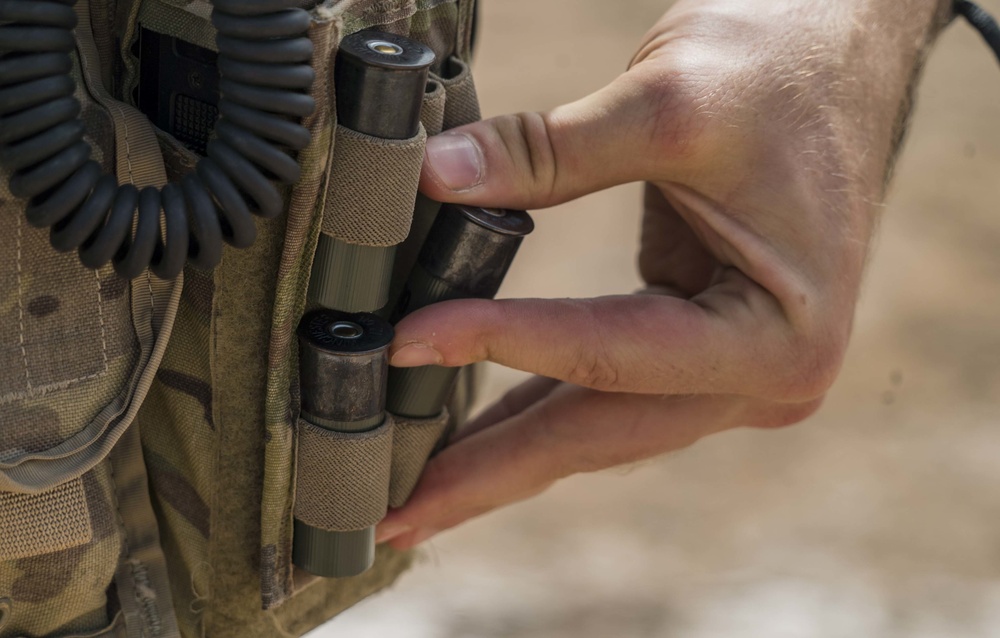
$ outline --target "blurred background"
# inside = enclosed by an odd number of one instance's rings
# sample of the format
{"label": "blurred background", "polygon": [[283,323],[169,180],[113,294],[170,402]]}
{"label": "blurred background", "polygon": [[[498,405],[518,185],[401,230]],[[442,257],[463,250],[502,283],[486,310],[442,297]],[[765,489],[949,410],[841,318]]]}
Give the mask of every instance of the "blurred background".
{"label": "blurred background", "polygon": [[[975,32],[958,22],[943,36],[930,62],[866,284],[847,364],[823,411],[804,424],[779,431],[734,431],[701,442],[692,448],[631,469],[568,479],[541,497],[465,525],[428,544],[421,564],[390,590],[362,603],[311,636],[363,638],[661,638],[955,638],[1000,636],[1000,205],[1000,70]],[[640,38],[669,4],[661,0],[488,0],[484,3],[476,75],[486,116],[555,107],[601,87],[624,69]],[[636,289],[635,249],[639,230],[640,188],[630,185],[536,214],[538,233],[526,242],[501,296],[575,297],[619,293]],[[522,377],[513,371],[493,368],[483,399],[493,400]],[[984,6],[1000,14],[1000,0],[984,0]]]}

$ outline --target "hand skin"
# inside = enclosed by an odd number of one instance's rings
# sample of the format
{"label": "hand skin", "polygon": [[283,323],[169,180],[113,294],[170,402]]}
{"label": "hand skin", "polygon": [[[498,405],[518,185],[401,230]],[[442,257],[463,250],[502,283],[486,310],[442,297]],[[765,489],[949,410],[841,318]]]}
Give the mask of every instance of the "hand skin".
{"label": "hand skin", "polygon": [[598,93],[549,112],[498,117],[430,139],[420,189],[441,201],[537,210],[620,184],[641,181],[647,183],[639,267],[651,293],[582,300],[451,301],[426,308],[400,322],[392,351],[392,366],[461,365],[488,360],[538,375],[485,411],[430,463],[407,506],[391,512],[378,529],[378,539],[403,550],[485,512],[538,494],[563,477],[639,461],[690,445],[707,435],[738,427],[772,428],[797,423],[815,412],[838,373],[848,342],[864,268],[921,62],[933,38],[951,17],[946,2],[922,0],[681,0],[649,31],[626,73]]}

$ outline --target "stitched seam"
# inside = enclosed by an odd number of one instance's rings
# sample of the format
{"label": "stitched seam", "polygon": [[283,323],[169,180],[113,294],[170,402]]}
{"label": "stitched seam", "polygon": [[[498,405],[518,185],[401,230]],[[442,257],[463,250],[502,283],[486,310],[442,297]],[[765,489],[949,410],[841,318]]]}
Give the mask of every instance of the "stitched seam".
{"label": "stitched seam", "polygon": [[105,376],[110,370],[105,370],[87,375],[42,386],[33,387],[30,391],[10,393],[0,396],[0,405],[5,405],[14,401],[30,398],[36,398],[41,397],[50,392],[65,389],[77,383],[96,379]]}
{"label": "stitched seam", "polygon": [[[102,354],[104,368],[103,373],[96,373],[92,376],[109,373],[109,362],[107,350],[106,329],[103,314],[103,301],[102,286],[99,271],[95,270],[94,273],[97,284],[98,314],[99,325],[101,334]],[[77,379],[73,381],[78,381],[81,379]]]}
{"label": "stitched seam", "polygon": [[128,119],[124,111],[119,103],[113,103],[120,116],[122,124],[125,149],[125,157],[128,170],[130,183],[134,184],[133,170],[131,162],[131,157],[129,137]]}
{"label": "stitched seam", "polygon": [[22,233],[22,223],[20,215],[16,215],[17,221],[16,250],[16,265],[18,293],[19,336],[20,344],[20,348],[24,365],[27,392],[30,394],[32,390],[28,361],[26,352],[25,341],[24,313],[23,298],[22,259],[22,251],[21,247]]}
{"label": "stitched seam", "polygon": [[148,268],[146,272],[147,287],[149,298],[151,313],[150,321],[151,325],[155,325],[155,307],[154,294],[152,288],[151,282],[151,278]]}
{"label": "stitched seam", "polygon": [[99,271],[95,271],[95,276],[97,283],[98,309],[98,318],[101,335],[101,351],[103,362],[103,370],[93,373],[41,386],[32,386],[30,379],[30,371],[26,355],[22,281],[21,276],[21,239],[22,235],[21,218],[18,216],[17,237],[17,265],[18,301],[20,332],[20,346],[25,368],[25,374],[27,381],[27,389],[22,392],[16,392],[0,395],[0,406],[22,399],[40,397],[52,391],[65,389],[74,384],[99,378],[108,374],[110,370],[108,351],[106,326],[103,315],[103,297]]}

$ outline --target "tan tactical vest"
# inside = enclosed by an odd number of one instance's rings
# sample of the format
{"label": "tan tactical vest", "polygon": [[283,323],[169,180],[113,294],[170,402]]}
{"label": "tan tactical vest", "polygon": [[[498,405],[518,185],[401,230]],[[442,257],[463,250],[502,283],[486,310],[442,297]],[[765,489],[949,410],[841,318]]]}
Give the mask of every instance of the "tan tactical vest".
{"label": "tan tactical vest", "polygon": [[[130,282],[117,277],[110,266],[94,272],[83,267],[75,255],[52,251],[47,234],[24,223],[24,203],[9,193],[6,174],[0,178],[0,510],[0,636],[248,637],[301,635],[391,582],[409,565],[412,557],[380,546],[375,567],[357,578],[326,581],[291,566],[291,537],[298,447],[299,384],[294,330],[306,309],[311,263],[333,190],[358,161],[339,161],[331,80],[338,43],[347,35],[371,27],[411,37],[431,47],[453,77],[435,75],[425,99],[422,132],[405,155],[385,163],[399,170],[369,180],[394,180],[388,196],[413,201],[424,137],[480,117],[468,65],[474,0],[329,0],[312,10],[316,112],[305,121],[313,143],[299,155],[302,178],[285,192],[286,214],[257,224],[258,238],[249,250],[226,250],[214,273],[187,268],[181,278],[167,282],[147,273]],[[142,29],[215,50],[208,0],[78,0],[74,78],[94,157],[122,183],[160,186],[190,171],[198,157],[139,113],[134,98],[139,75],[138,38]],[[392,463],[392,505],[404,503],[443,424],[413,423],[410,431],[397,424]]]}

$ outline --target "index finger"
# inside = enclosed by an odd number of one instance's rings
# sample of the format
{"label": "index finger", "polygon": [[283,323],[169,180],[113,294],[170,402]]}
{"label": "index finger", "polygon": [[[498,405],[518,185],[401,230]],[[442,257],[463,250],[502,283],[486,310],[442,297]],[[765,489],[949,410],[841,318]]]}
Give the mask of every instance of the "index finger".
{"label": "index finger", "polygon": [[391,355],[391,365],[402,367],[429,365],[460,366],[484,360],[598,390],[647,394],[740,394],[780,401],[806,401],[824,395],[839,368],[841,341],[825,334],[804,334],[789,321],[776,298],[733,268],[720,282],[692,300],[646,295],[608,297],[586,300],[466,300],[445,302],[418,311],[399,324]]}

